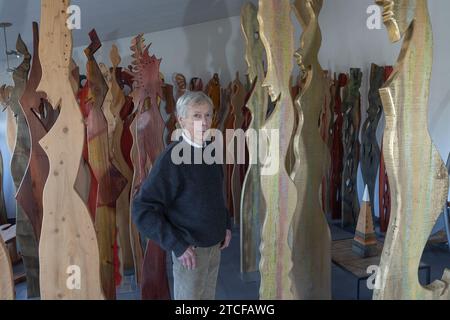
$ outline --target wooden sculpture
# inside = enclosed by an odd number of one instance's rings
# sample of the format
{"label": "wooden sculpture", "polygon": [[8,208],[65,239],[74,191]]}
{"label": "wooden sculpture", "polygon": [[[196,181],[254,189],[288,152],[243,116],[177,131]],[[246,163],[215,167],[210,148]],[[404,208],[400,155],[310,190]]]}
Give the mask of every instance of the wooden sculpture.
{"label": "wooden sculpture", "polygon": [[[240,242],[241,258],[241,273],[248,273],[258,271],[259,258],[260,232],[266,211],[265,204],[261,189],[261,163],[259,160],[259,154],[260,146],[257,137],[248,134],[246,136],[249,155],[249,165],[242,188],[240,232],[241,232]],[[241,10],[241,25],[246,45],[246,49],[245,58],[247,63],[249,78],[252,86],[254,87],[248,100],[247,106],[251,114],[251,121],[248,129],[258,132],[264,123],[267,110],[268,96],[266,89],[262,85],[265,75],[265,73],[263,61],[265,57],[265,52],[263,44],[260,37],[260,30],[257,18],[257,9],[255,5],[251,3],[246,3]]]}
{"label": "wooden sculpture", "polygon": [[359,211],[359,201],[357,191],[357,173],[360,151],[360,144],[358,140],[361,116],[360,107],[360,90],[362,75],[359,68],[352,68],[350,71],[349,82],[347,87],[344,92],[343,107],[344,120],[343,125],[343,162],[342,185],[342,208],[341,219],[342,227],[355,227],[357,222]]}
{"label": "wooden sculpture", "polygon": [[340,219],[342,210],[342,183],[343,161],[343,153],[342,128],[343,124],[342,101],[341,93],[347,85],[348,78],[346,74],[339,74],[338,78],[334,77],[334,85],[331,90],[334,101],[334,121],[331,132],[332,140],[330,176],[330,210],[332,219]]}
{"label": "wooden sculpture", "polygon": [[[11,159],[11,173],[16,191],[18,191],[22,180],[25,174],[30,154],[30,139],[28,126],[19,101],[23,94],[26,86],[30,65],[31,57],[25,44],[19,34],[16,47],[17,51],[23,54],[24,59],[21,64],[17,67],[13,73],[14,88],[11,93],[10,107],[15,117],[17,123],[16,140],[13,153]],[[40,229],[40,223],[41,217],[34,211],[25,212],[18,202],[16,208],[17,241],[20,247],[27,277],[27,289],[28,297],[33,298],[39,296],[39,271],[38,248],[38,233]]]}
{"label": "wooden sculpture", "polygon": [[165,103],[165,111],[168,116],[167,120],[165,124],[166,129],[164,134],[165,138],[165,144],[168,145],[172,142],[172,133],[176,130],[177,126],[176,107],[176,102],[174,98],[173,91],[173,86],[167,83],[164,83],[162,89],[164,98],[163,99]]}
{"label": "wooden sculpture", "polygon": [[220,97],[221,91],[219,75],[216,72],[208,83],[205,90],[206,94],[210,97],[213,103],[213,115],[211,128],[218,128],[218,126],[220,122],[219,116],[219,112],[221,104],[221,100]]}
{"label": "wooden sculpture", "polygon": [[86,67],[89,92],[88,93],[88,114],[86,120],[88,153],[89,163],[98,186],[97,189],[95,219],[95,225],[99,247],[100,259],[101,280],[104,293],[107,299],[115,299],[115,296],[114,249],[116,238],[116,215],[115,204],[116,200],[124,188],[126,183],[125,179],[110,162],[110,157],[108,131],[108,124],[103,112],[102,108],[108,89],[107,84],[98,65],[94,56],[95,52],[102,46],[94,28],[89,34],[91,42],[84,52],[88,59]]}
{"label": "wooden sculpture", "polygon": [[3,107],[2,112],[6,110],[7,114],[6,127],[7,145],[11,155],[14,150],[17,133],[17,123],[13,112],[9,106],[11,102],[11,96],[13,88],[12,86],[8,86],[4,83],[0,88],[0,103]]}
{"label": "wooden sculpture", "polygon": [[293,220],[292,240],[293,262],[292,276],[293,286],[293,292],[296,299],[331,299],[331,236],[327,221],[321,205],[321,186],[324,166],[329,156],[328,148],[321,134],[321,116],[329,111],[324,111],[327,107],[324,93],[330,89],[318,59],[318,54],[321,43],[321,34],[318,19],[323,2],[322,0],[295,0],[293,8],[302,27],[301,47],[296,51],[295,56],[305,79],[305,84],[296,100],[296,106],[300,121],[302,124],[300,134],[295,146],[298,154],[297,163],[294,168],[294,182],[298,192],[296,215]]}
{"label": "wooden sculpture", "polygon": [[355,236],[352,243],[352,251],[359,256],[364,258],[378,255],[377,245],[377,241],[374,228],[372,216],[373,216],[369,196],[369,190],[367,185],[366,185],[363,197],[360,211],[359,215],[356,229]]}
{"label": "wooden sculpture", "polygon": [[[232,87],[232,83],[229,84],[230,92],[230,97],[228,106],[228,110],[224,124],[224,128],[223,132],[224,138],[224,151],[225,159],[232,159],[235,155],[234,148],[228,147],[232,142],[232,135],[226,133],[229,132],[234,133],[236,117],[234,104],[232,102],[233,94]],[[225,176],[224,180],[225,186],[224,185],[226,196],[226,202],[229,213],[231,217],[235,218],[234,206],[233,181],[233,172],[235,164],[230,161],[226,161],[224,165]]]}
{"label": "wooden sculpture", "polygon": [[192,91],[203,91],[203,83],[202,79],[197,77],[193,77],[190,82],[189,86],[189,90]]}
{"label": "wooden sculpture", "polygon": [[49,157],[50,173],[45,185],[43,199],[43,220],[39,251],[41,299],[103,299],[101,286],[99,252],[94,225],[86,206],[74,189],[77,174],[81,159],[84,137],[84,127],[81,114],[70,81],[70,64],[72,49],[72,35],[66,25],[67,16],[66,12],[70,1],[41,0],[41,23],[39,51],[42,67],[42,79],[36,91],[46,92],[46,98],[54,108],[61,107],[60,115],[50,131],[40,142]]}
{"label": "wooden sculpture", "polygon": [[[231,179],[232,182],[231,187],[231,191],[233,194],[233,203],[234,223],[239,226],[240,222],[240,209],[242,186],[243,181],[241,175],[242,168],[245,164],[245,153],[245,142],[238,138],[233,141],[232,143],[234,154],[234,165],[232,170]],[[232,84],[231,103],[233,106],[235,118],[234,125],[235,131],[238,136],[240,131],[241,132],[244,121],[243,107],[245,106],[246,102],[247,93],[244,86],[239,78],[239,74],[237,71],[236,77]],[[229,144],[227,148],[231,148]]]}
{"label": "wooden sculpture", "polygon": [[[296,209],[297,197],[297,190],[286,169],[285,162],[288,153],[288,149],[293,133],[293,121],[295,112],[290,92],[290,77],[293,67],[292,57],[294,50],[293,28],[290,18],[290,0],[259,0],[258,20],[260,25],[260,35],[266,51],[268,62],[268,71],[263,86],[267,87],[272,101],[276,103],[276,107],[264,124],[263,129],[267,130],[267,135],[264,139],[270,159],[266,158],[264,162],[265,172],[262,172],[261,179],[262,190],[267,206],[265,220],[262,229],[260,252],[261,253],[260,270],[261,277],[260,292],[260,299],[293,299],[291,274],[292,267],[292,249],[288,242],[292,221]],[[275,130],[280,136],[275,138],[271,130]]]}
{"label": "wooden sculpture", "polygon": [[445,269],[442,280],[437,280],[423,288],[419,282],[418,270],[422,254],[432,229],[441,213],[448,194],[448,175],[445,165],[431,139],[428,130],[428,108],[429,86],[433,57],[433,38],[427,0],[410,1],[406,0],[379,0],[375,2],[384,8],[383,17],[391,42],[397,42],[404,38],[402,49],[393,72],[380,92],[386,119],[383,148],[386,167],[391,189],[391,218],[386,236],[378,273],[379,287],[374,290],[374,299],[450,299],[450,269]]}
{"label": "wooden sculpture", "polygon": [[184,94],[187,89],[187,85],[185,76],[184,75],[180,73],[175,73],[177,74],[174,74],[172,79],[174,86],[174,87],[176,90],[175,97],[176,102],[180,96],[181,97]]}
{"label": "wooden sculpture", "polygon": [[[0,186],[0,225],[3,225],[8,223],[8,219],[7,214],[5,201],[4,196],[4,192],[3,183],[1,183]],[[3,157],[0,151],[0,181],[3,181],[4,172],[3,167]]]}
{"label": "wooden sculpture", "polygon": [[[148,174],[155,160],[164,149],[163,137],[165,125],[160,113],[158,99],[163,98],[162,87],[162,83],[159,72],[159,68],[161,60],[149,55],[149,49],[150,45],[145,46],[143,35],[139,35],[133,39],[131,49],[133,52],[133,67],[134,82],[132,95],[137,112],[133,128],[134,142],[133,146],[137,152],[137,157],[134,164],[135,172],[132,190],[134,196]],[[146,247],[143,266],[142,267],[142,280],[141,289],[142,299],[170,299],[170,295],[166,270],[166,257],[165,252],[153,241],[149,240]]]}
{"label": "wooden sculpture", "polygon": [[224,133],[225,133],[225,125],[230,111],[231,103],[230,105],[231,93],[231,82],[227,87],[223,88],[221,88],[221,106],[219,110],[219,114],[218,116],[219,120],[218,129]]}
{"label": "wooden sculpture", "polygon": [[[380,168],[379,169],[379,210],[380,232],[386,232],[387,230],[390,218],[391,202],[391,197],[389,183],[384,160],[383,151],[383,137],[381,140]],[[393,71],[393,66],[386,66],[384,74],[384,80],[385,82]]]}
{"label": "wooden sculpture", "polygon": [[13,272],[12,266],[8,250],[1,235],[0,237],[0,271],[1,269],[0,278],[0,300],[15,300],[15,292]]}
{"label": "wooden sculpture", "polygon": [[124,121],[120,114],[122,109],[127,102],[124,94],[120,86],[117,76],[117,70],[121,60],[118,50],[116,45],[113,45],[110,54],[110,58],[112,65],[111,79],[109,84],[111,95],[111,104],[109,108],[111,113],[114,118],[114,127],[112,133],[112,149],[110,149],[111,162],[126,180],[126,184],[116,201],[116,219],[119,247],[119,254],[121,265],[121,270],[126,270],[133,269],[134,265],[131,245],[130,232],[130,195],[133,172],[129,166],[122,151],[122,137],[124,133]]}
{"label": "wooden sculpture", "polygon": [[[376,133],[378,125],[382,112],[382,105],[379,90],[384,82],[384,68],[374,64],[371,65],[370,80],[370,87],[368,96],[369,106],[367,110],[367,118],[362,126],[361,133],[361,170],[364,182],[368,188],[369,192],[369,197],[371,204],[371,211],[374,207],[374,194],[376,177],[380,160],[380,149],[377,142]],[[374,212],[372,212],[372,218],[375,219]]]}

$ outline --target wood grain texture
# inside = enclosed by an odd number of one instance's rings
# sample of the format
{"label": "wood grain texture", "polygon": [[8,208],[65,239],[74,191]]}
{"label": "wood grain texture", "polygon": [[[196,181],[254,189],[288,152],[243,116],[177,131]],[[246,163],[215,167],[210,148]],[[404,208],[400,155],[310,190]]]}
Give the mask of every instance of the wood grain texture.
{"label": "wood grain texture", "polygon": [[110,54],[110,59],[112,63],[112,69],[110,83],[111,103],[109,108],[111,113],[114,118],[114,127],[112,131],[112,148],[110,151],[112,164],[115,166],[127,182],[116,201],[116,221],[119,244],[119,255],[121,263],[121,270],[126,270],[133,269],[134,265],[130,235],[130,195],[133,172],[127,162],[122,151],[122,138],[124,131],[124,121],[120,114],[122,109],[126,103],[126,99],[117,78],[117,69],[120,63],[121,59],[118,51],[117,46],[113,45]]}
{"label": "wood grain texture", "polygon": [[[131,50],[133,51],[133,70],[134,80],[132,96],[135,104],[137,114],[135,120],[134,144],[135,152],[134,162],[135,174],[133,179],[132,194],[135,195],[150,171],[153,164],[158,156],[164,149],[163,137],[165,125],[160,113],[159,106],[159,99],[163,96],[162,87],[162,81],[160,77],[159,68],[161,60],[149,55],[149,45],[145,46],[143,35],[139,35],[132,40]],[[147,242],[142,269],[141,295],[143,299],[170,299],[168,280],[166,272],[166,253],[157,244],[150,240],[146,241]]]}
{"label": "wood grain texture", "polygon": [[380,150],[376,136],[377,127],[382,113],[382,107],[381,98],[379,94],[379,90],[384,82],[384,68],[374,64],[371,65],[370,80],[370,85],[368,97],[369,105],[367,112],[367,117],[361,128],[361,154],[360,159],[362,176],[365,184],[368,188],[371,206],[370,207],[373,220],[375,217],[373,210],[374,206],[374,197],[375,183],[380,161]]}
{"label": "wood grain texture", "polygon": [[293,262],[292,277],[294,295],[296,299],[331,299],[331,236],[327,221],[322,207],[321,186],[325,164],[329,162],[329,151],[321,131],[321,124],[328,127],[328,123],[320,123],[324,113],[330,118],[327,102],[324,93],[329,90],[328,82],[318,60],[318,54],[321,44],[321,34],[318,20],[323,0],[298,0],[294,2],[293,9],[304,31],[301,38],[301,47],[296,51],[295,56],[305,79],[305,84],[296,100],[296,106],[300,121],[300,129],[298,139],[295,144],[297,155],[297,163],[294,168],[294,182],[298,193],[296,212],[293,222],[292,240]]}
{"label": "wood grain texture", "polygon": [[[290,177],[285,165],[288,149],[293,133],[293,121],[295,112],[290,92],[290,77],[293,67],[292,57],[294,50],[293,28],[290,18],[290,0],[259,0],[258,20],[260,25],[260,35],[266,51],[268,64],[268,71],[263,86],[267,87],[272,101],[276,102],[276,107],[264,124],[262,129],[268,130],[268,137],[264,137],[268,154],[275,160],[270,163],[265,163],[265,171],[261,173],[261,182],[263,194],[267,205],[265,220],[262,229],[260,252],[261,252],[260,271],[261,276],[260,293],[260,299],[293,299],[292,282],[290,275],[292,268],[292,250],[288,240],[297,201],[297,191],[294,183]],[[270,135],[272,129],[279,133],[278,137]],[[274,169],[271,173],[267,167]]]}
{"label": "wood grain texture", "polygon": [[[241,260],[241,273],[246,273],[258,271],[259,255],[259,247],[261,239],[260,233],[266,210],[265,203],[261,188],[261,164],[258,157],[260,147],[257,135],[246,134],[247,143],[249,155],[249,166],[244,181],[242,189],[241,208],[240,244]],[[265,75],[264,65],[263,61],[265,57],[265,50],[259,35],[260,33],[259,24],[257,18],[257,9],[255,5],[251,3],[246,3],[241,10],[241,26],[245,41],[246,47],[245,57],[248,68],[249,78],[253,89],[246,105],[249,110],[251,118],[249,129],[258,132],[264,123],[267,110],[268,96],[266,89],[262,85]]]}
{"label": "wood grain texture", "polygon": [[418,270],[422,254],[433,227],[441,213],[448,195],[448,173],[443,161],[429,134],[428,127],[428,109],[429,89],[433,57],[433,38],[427,0],[410,1],[400,0],[395,2],[383,0],[376,3],[383,6],[386,27],[392,42],[403,40],[402,49],[393,72],[380,92],[386,119],[386,125],[384,133],[383,150],[391,191],[391,217],[387,231],[378,274],[379,288],[374,290],[373,299],[450,299],[450,269],[445,269],[442,278],[425,287],[419,283]]}
{"label": "wood grain texture", "polygon": [[[4,190],[3,183],[1,183],[0,186],[0,225],[2,225],[7,224],[8,220],[4,195]],[[3,181],[4,172],[3,161],[3,157],[0,151],[0,181]]]}
{"label": "wood grain texture", "polygon": [[[72,51],[72,34],[66,27],[68,1],[41,0],[41,23],[39,52],[42,68],[42,78],[37,90],[46,93],[47,100],[55,108],[61,106],[61,113],[50,131],[40,142],[48,156],[50,165],[49,175],[44,189],[43,204],[44,211],[41,238],[39,248],[41,299],[103,299],[100,276],[99,250],[94,225],[86,206],[74,188],[78,170],[81,160],[84,137],[84,127],[81,114],[70,81],[70,63]],[[71,265],[80,272],[80,289],[70,290],[67,285]]]}
{"label": "wood grain texture", "polygon": [[334,80],[334,85],[331,90],[334,101],[334,120],[331,133],[332,139],[331,157],[330,178],[330,210],[332,219],[340,219],[342,210],[342,182],[343,160],[343,148],[342,131],[343,123],[342,100],[341,94],[348,82],[348,78],[346,74],[339,74],[337,79],[335,73]]}
{"label": "wood grain texture", "polygon": [[8,250],[2,237],[0,235],[0,271],[1,269],[0,278],[0,300],[15,300],[15,290],[13,272],[12,266]]}
{"label": "wood grain texture", "polygon": [[342,204],[341,223],[342,227],[348,227],[355,228],[359,213],[359,200],[357,192],[357,174],[360,152],[359,134],[361,115],[360,89],[362,78],[362,72],[357,68],[350,69],[348,86],[344,89],[343,110],[344,119],[343,124],[343,162],[342,185]]}

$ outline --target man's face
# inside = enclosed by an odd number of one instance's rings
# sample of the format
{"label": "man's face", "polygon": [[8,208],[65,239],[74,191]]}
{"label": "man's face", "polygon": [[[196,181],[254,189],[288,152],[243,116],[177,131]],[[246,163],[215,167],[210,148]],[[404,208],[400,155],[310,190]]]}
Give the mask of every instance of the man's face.
{"label": "man's face", "polygon": [[212,118],[212,110],[211,106],[207,103],[201,103],[203,104],[192,105],[187,108],[187,112],[186,117],[179,117],[179,121],[182,128],[186,130],[190,134],[190,139],[199,144],[202,144],[204,140],[204,134],[207,130],[211,128]]}

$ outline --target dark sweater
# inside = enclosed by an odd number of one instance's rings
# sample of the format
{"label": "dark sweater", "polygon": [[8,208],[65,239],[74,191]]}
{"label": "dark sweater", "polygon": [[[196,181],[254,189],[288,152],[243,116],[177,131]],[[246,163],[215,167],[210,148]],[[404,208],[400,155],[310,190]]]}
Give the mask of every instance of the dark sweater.
{"label": "dark sweater", "polygon": [[[205,148],[195,148],[182,139],[170,144],[158,158],[133,201],[132,212],[133,221],[142,235],[154,241],[166,250],[174,252],[177,257],[181,256],[190,245],[201,247],[209,247],[217,244],[224,240],[226,229],[231,229],[231,220],[225,205],[225,200],[223,190],[223,176],[222,165],[218,164],[193,164],[194,152],[202,152]],[[191,148],[191,164],[184,163],[174,164],[171,158],[172,149],[178,145],[177,152],[184,147]]]}

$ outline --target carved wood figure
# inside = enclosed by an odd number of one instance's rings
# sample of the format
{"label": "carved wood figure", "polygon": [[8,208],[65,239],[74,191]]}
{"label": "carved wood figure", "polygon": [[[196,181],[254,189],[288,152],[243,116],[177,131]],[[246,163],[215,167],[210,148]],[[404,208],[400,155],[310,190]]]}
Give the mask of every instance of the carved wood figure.
{"label": "carved wood figure", "polygon": [[369,190],[367,185],[366,185],[363,197],[360,211],[359,215],[355,235],[352,244],[352,251],[359,256],[363,258],[375,256],[378,254],[377,243],[373,222],[372,215],[373,217],[369,196]]}
{"label": "carved wood figure", "polygon": [[220,124],[219,114],[221,103],[220,94],[221,96],[221,91],[219,75],[216,72],[208,83],[205,90],[206,94],[210,97],[213,103],[213,115],[211,128],[218,128],[219,122]]}
{"label": "carved wood figure", "polygon": [[223,88],[221,88],[221,106],[219,110],[219,114],[218,116],[219,120],[218,129],[224,133],[225,133],[225,125],[230,111],[231,103],[230,105],[231,93],[231,82],[227,87]]}
{"label": "carved wood figure", "polygon": [[[0,186],[0,225],[3,225],[8,223],[8,219],[7,214],[4,193],[3,183],[1,183]],[[3,157],[0,151],[0,181],[3,181],[4,172],[3,161]]]}
{"label": "carved wood figure", "polygon": [[[268,69],[266,77],[262,85],[267,88],[272,101],[277,103],[274,110],[266,121],[262,129],[268,130],[267,135],[263,138],[267,143],[266,147],[268,156],[275,161],[264,160],[264,172],[261,172],[261,182],[263,194],[267,205],[265,219],[262,229],[260,252],[261,252],[260,271],[261,276],[260,293],[260,299],[293,299],[291,274],[292,266],[292,249],[288,242],[292,221],[296,210],[297,196],[296,186],[290,177],[285,165],[290,141],[293,136],[293,121],[295,112],[290,92],[290,77],[293,67],[292,57],[294,50],[293,28],[290,18],[290,0],[259,0],[258,20],[260,25],[260,35],[266,51],[268,62]],[[277,130],[280,136],[273,135],[271,130]]]}
{"label": "carved wood figure", "polygon": [[116,240],[116,215],[115,204],[116,200],[124,188],[126,183],[125,179],[110,162],[110,157],[108,131],[108,124],[103,112],[102,107],[108,90],[108,86],[98,65],[94,56],[95,52],[102,46],[94,28],[89,34],[91,42],[84,51],[88,60],[86,65],[89,90],[87,103],[88,107],[88,114],[86,119],[88,154],[89,162],[97,184],[98,184],[96,202],[95,221],[95,225],[99,247],[102,288],[107,299],[115,299],[115,293],[114,248]]}
{"label": "carved wood figure", "polygon": [[193,77],[190,82],[189,86],[189,90],[192,91],[203,91],[203,83],[202,79],[197,77]]}
{"label": "carved wood figure", "polygon": [[[230,92],[230,98],[228,101],[228,110],[224,124],[224,128],[223,132],[224,138],[224,155],[227,157],[224,159],[230,159],[235,156],[234,152],[235,150],[228,146],[232,143],[232,135],[228,134],[227,136],[227,131],[233,133],[235,129],[235,123],[236,119],[235,110],[234,104],[232,102],[233,94],[232,87],[232,83],[229,84]],[[235,164],[228,160],[224,165],[225,175],[224,177],[227,208],[231,217],[235,218],[234,205],[234,196],[232,188],[233,184],[233,172]]]}
{"label": "carved wood figure", "polygon": [[[17,125],[17,134],[11,159],[11,173],[16,191],[18,191],[22,180],[25,174],[30,154],[30,139],[28,126],[19,101],[22,96],[26,86],[30,65],[31,57],[25,44],[19,35],[16,46],[17,51],[23,54],[24,59],[21,64],[17,67],[13,73],[14,86],[11,93],[10,104],[9,106],[14,115]],[[32,211],[25,212],[18,202],[16,208],[17,241],[20,246],[26,274],[27,278],[27,289],[28,297],[32,298],[39,296],[39,271],[38,248],[38,239],[37,235],[41,219],[36,212]]]}
{"label": "carved wood figure", "polygon": [[[258,249],[260,244],[261,238],[260,232],[264,218],[266,209],[261,187],[261,164],[259,160],[259,155],[260,145],[257,137],[249,132],[246,136],[249,155],[249,165],[242,188],[241,211],[240,241],[241,259],[241,273],[248,273],[257,271],[260,258]],[[249,79],[254,88],[247,102],[247,106],[251,114],[251,121],[248,129],[258,132],[264,123],[267,110],[268,96],[266,89],[262,85],[265,75],[265,73],[263,61],[265,57],[265,50],[260,37],[260,29],[257,17],[257,9],[255,5],[251,3],[246,3],[241,10],[241,26],[245,41],[246,47],[245,57],[248,68]]]}
{"label": "carved wood figure", "polygon": [[174,98],[173,91],[173,86],[169,84],[164,82],[162,89],[163,91],[165,106],[165,111],[168,115],[168,118],[165,124],[166,129],[164,134],[165,136],[165,144],[168,145],[172,142],[172,133],[176,130],[177,126],[176,107],[176,102]]}
{"label": "carved wood figure", "polygon": [[293,283],[293,291],[295,299],[331,299],[331,236],[327,221],[321,205],[321,186],[323,175],[324,164],[329,156],[329,152],[321,133],[321,116],[328,113],[324,92],[329,90],[328,83],[318,60],[318,54],[321,43],[321,33],[318,20],[323,0],[295,0],[293,8],[302,27],[301,47],[296,51],[295,56],[305,79],[305,84],[296,100],[296,107],[299,115],[301,131],[295,146],[298,154],[297,163],[294,167],[293,176],[298,193],[296,213],[292,225],[292,239],[293,267],[291,275]]}
{"label": "carved wood figure", "polygon": [[370,87],[368,96],[369,106],[367,110],[367,117],[362,126],[361,133],[361,170],[364,182],[368,188],[369,192],[369,197],[371,204],[372,216],[373,220],[375,218],[373,210],[374,206],[374,193],[376,176],[377,174],[380,161],[380,149],[377,142],[376,133],[378,125],[382,112],[382,105],[380,96],[378,91],[384,83],[384,68],[372,63],[371,67],[370,78]]}
{"label": "carved wood figure", "polygon": [[134,265],[131,245],[130,232],[130,195],[133,172],[127,163],[122,150],[122,138],[124,131],[124,120],[120,117],[120,112],[127,102],[124,94],[117,78],[117,70],[121,60],[118,50],[116,45],[113,45],[110,54],[110,59],[112,63],[112,68],[109,86],[111,94],[111,104],[109,108],[113,119],[114,126],[112,130],[112,142],[110,151],[111,161],[126,181],[126,184],[119,196],[117,197],[115,205],[116,209],[116,216],[117,234],[119,246],[120,269],[122,276],[124,270],[133,269]]}
{"label": "carved wood figure", "polygon": [[358,68],[351,68],[348,85],[344,91],[343,108],[344,119],[343,126],[343,162],[342,185],[342,206],[341,221],[342,227],[355,227],[357,222],[359,211],[359,200],[357,192],[357,174],[360,151],[360,144],[358,140],[361,116],[360,105],[360,89],[362,78],[362,74]]}
{"label": "carved wood figure", "polygon": [[13,270],[9,254],[8,249],[1,235],[0,237],[0,268],[1,272],[0,275],[0,300],[15,300],[15,292]]}
{"label": "carved wood figure", "polygon": [[[66,0],[56,2],[52,0],[41,0],[41,24],[39,50],[42,68],[42,79],[36,91],[45,92],[48,102],[55,108],[60,107],[61,111],[57,120],[47,135],[39,142],[47,154],[50,166],[49,175],[44,188],[43,203],[43,219],[41,237],[39,245],[40,279],[41,299],[103,299],[100,276],[99,250],[94,225],[86,206],[74,188],[81,159],[84,137],[84,127],[81,114],[70,81],[71,74],[70,63],[72,51],[72,35],[66,24],[67,16],[66,12],[70,2]],[[80,275],[76,290],[68,284],[67,280],[70,275],[75,276]]]}
{"label": "carved wood figure", "polygon": [[[389,182],[386,170],[383,153],[383,137],[381,140],[380,168],[379,169],[379,210],[380,232],[386,232],[388,227],[390,218],[391,202],[391,198]],[[384,80],[385,82],[393,71],[393,66],[386,66],[384,74]]]}
{"label": "carved wood figure", "polygon": [[[163,95],[162,88],[162,83],[159,72],[159,68],[161,60],[149,55],[149,45],[145,46],[143,35],[138,35],[132,42],[131,50],[133,51],[133,68],[134,82],[132,95],[137,112],[133,129],[135,156],[134,161],[135,174],[133,179],[132,194],[134,196],[151,169],[153,163],[159,155],[164,149],[163,137],[165,125],[160,113],[158,101]],[[170,299],[170,295],[166,270],[166,254],[157,244],[148,239],[146,247],[142,269],[142,282],[141,287],[142,299]]]}
{"label": "carved wood figure", "polygon": [[347,74],[340,74],[336,80],[336,74],[334,77],[334,85],[331,90],[334,101],[334,120],[331,133],[332,139],[331,157],[330,178],[330,210],[332,219],[340,219],[342,210],[342,183],[343,161],[343,152],[342,129],[343,123],[342,100],[341,93],[347,85],[348,79]]}
{"label": "carved wood figure", "polygon": [[445,269],[441,280],[437,280],[424,288],[419,282],[418,270],[422,254],[433,227],[441,213],[448,194],[448,174],[443,161],[428,132],[428,109],[429,89],[433,57],[433,38],[427,0],[410,1],[406,0],[377,0],[377,4],[383,7],[383,17],[391,42],[397,42],[404,39],[400,54],[393,72],[380,92],[386,119],[384,137],[383,152],[391,189],[391,217],[386,235],[377,278],[379,285],[374,291],[373,299],[450,299],[450,269]]}
{"label": "carved wood figure", "polygon": [[177,101],[179,97],[180,97],[184,94],[187,89],[187,84],[186,79],[184,75],[180,73],[177,73],[173,75],[172,81],[176,90],[175,97],[175,101]]}

